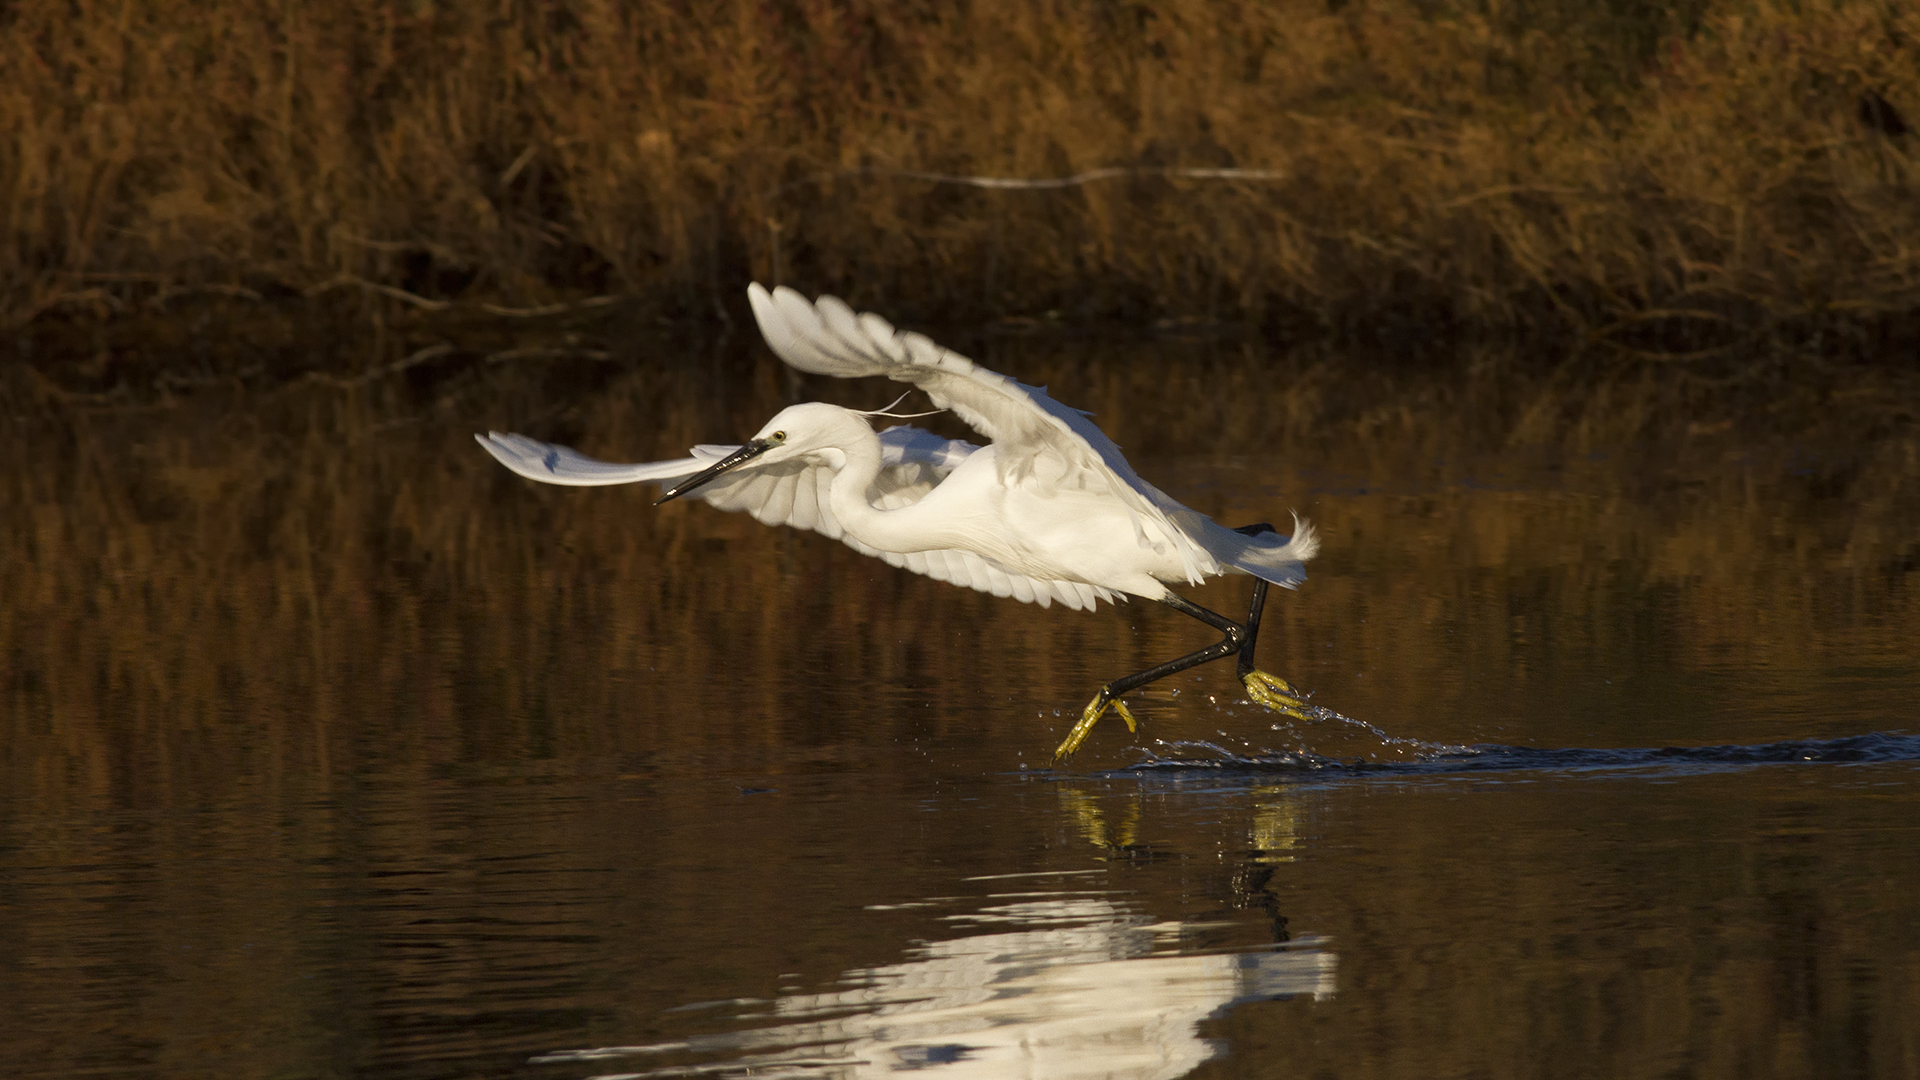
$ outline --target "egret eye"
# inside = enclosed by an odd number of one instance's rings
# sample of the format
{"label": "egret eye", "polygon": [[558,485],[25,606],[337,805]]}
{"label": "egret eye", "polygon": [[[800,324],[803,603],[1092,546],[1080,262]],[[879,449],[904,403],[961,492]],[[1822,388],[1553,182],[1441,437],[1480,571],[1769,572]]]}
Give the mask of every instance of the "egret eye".
{"label": "egret eye", "polygon": [[769,437],[769,441],[773,443],[784,443],[787,437],[785,431],[775,431]]}

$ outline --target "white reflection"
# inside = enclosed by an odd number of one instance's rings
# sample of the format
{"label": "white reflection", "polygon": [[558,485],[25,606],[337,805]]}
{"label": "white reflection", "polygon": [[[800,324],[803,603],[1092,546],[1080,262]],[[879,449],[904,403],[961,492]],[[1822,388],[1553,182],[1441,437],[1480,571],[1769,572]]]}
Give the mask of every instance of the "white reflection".
{"label": "white reflection", "polygon": [[1336,957],[1309,940],[1291,943],[1282,951],[1197,955],[1177,955],[1182,923],[1153,922],[1092,895],[1023,894],[1017,902],[950,919],[955,922],[1028,928],[928,943],[900,964],[848,972],[839,991],[788,997],[767,1004],[776,1026],[648,1046],[564,1052],[534,1059],[544,1063],[672,1054],[704,1056],[705,1062],[602,1075],[602,1079],[746,1073],[771,1077],[873,1077],[916,1068],[955,1078],[1173,1078],[1185,1074],[1224,1048],[1198,1034],[1197,1024],[1239,1002],[1303,995],[1323,998],[1335,990]]}

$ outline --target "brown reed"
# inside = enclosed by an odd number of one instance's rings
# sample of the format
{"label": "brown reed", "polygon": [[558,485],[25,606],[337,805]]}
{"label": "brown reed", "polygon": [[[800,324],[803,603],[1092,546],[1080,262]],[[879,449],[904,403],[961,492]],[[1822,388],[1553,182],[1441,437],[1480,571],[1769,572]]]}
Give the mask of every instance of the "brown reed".
{"label": "brown reed", "polygon": [[[200,293],[267,298],[373,287],[413,300],[538,304],[569,296],[629,293],[660,313],[710,313],[749,277],[802,284],[909,317],[994,313],[1207,314],[1381,333],[1547,327],[1631,346],[1687,351],[1839,324],[1902,328],[1920,290],[1909,115],[1920,121],[1920,12],[1871,0],[1697,0],[1693,5],[1180,1],[1148,6],[993,0],[920,6],[849,0],[456,5],[394,0],[329,5],[22,0],[0,14],[0,123],[12,135],[0,167],[0,322],[98,315]],[[1046,190],[985,190],[909,174],[1042,178],[1133,170]]]}

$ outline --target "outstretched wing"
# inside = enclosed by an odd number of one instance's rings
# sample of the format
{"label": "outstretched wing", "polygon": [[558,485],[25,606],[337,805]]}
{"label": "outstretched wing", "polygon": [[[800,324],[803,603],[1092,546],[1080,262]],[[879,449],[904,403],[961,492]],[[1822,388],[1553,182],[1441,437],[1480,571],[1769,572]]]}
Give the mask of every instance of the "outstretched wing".
{"label": "outstretched wing", "polygon": [[915,386],[995,443],[1006,484],[1033,482],[1054,490],[1064,488],[1109,493],[1134,515],[1137,541],[1147,546],[1169,544],[1193,583],[1218,570],[1216,557],[1174,520],[1180,514],[1198,516],[1137,476],[1115,445],[1082,411],[1055,402],[1043,388],[1030,387],[981,366],[917,333],[897,331],[886,319],[871,313],[856,313],[838,298],[823,296],[813,303],[786,286],[769,292],[757,283],[749,286],[749,297],[763,335],[782,360],[803,371],[839,377],[881,376]]}
{"label": "outstretched wing", "polygon": [[594,459],[567,447],[541,442],[519,434],[490,432],[484,435],[475,434],[476,441],[503,465],[523,477],[550,484],[569,486],[602,486],[651,481],[670,486],[678,479],[689,478],[735,448],[715,446],[696,446],[688,458],[640,464],[611,463]]}
{"label": "outstretched wing", "polygon": [[[838,540],[844,533],[828,507],[828,489],[834,476],[830,469],[796,460],[772,464],[755,462],[721,475],[691,494],[722,510],[745,512],[764,524],[812,530]],[[475,439],[509,470],[532,480],[567,486],[599,486],[643,482],[658,483],[664,490],[694,476],[739,448],[734,446],[704,445],[694,447],[687,458],[648,463],[624,464],[600,461],[567,447],[544,443],[521,435],[490,432]],[[868,497],[884,508],[915,503],[976,448],[964,442],[947,440],[920,429],[901,426],[880,433],[884,463]]]}
{"label": "outstretched wing", "polygon": [[[745,512],[760,522],[815,531],[896,566],[943,581],[1046,606],[1056,599],[1072,608],[1093,608],[1099,599],[1118,601],[1116,594],[1081,583],[1042,580],[1011,572],[973,553],[957,549],[906,553],[880,552],[848,536],[832,514],[828,497],[833,470],[796,460],[769,465],[756,461],[721,475],[686,497],[703,499],[720,510]],[[738,446],[706,445],[694,447],[687,458],[640,464],[610,463],[517,434],[489,433],[475,439],[509,470],[535,481],[570,486],[598,486],[650,481],[668,490],[737,450]],[[866,496],[880,509],[895,509],[919,501],[978,447],[906,425],[881,431],[882,469]]]}

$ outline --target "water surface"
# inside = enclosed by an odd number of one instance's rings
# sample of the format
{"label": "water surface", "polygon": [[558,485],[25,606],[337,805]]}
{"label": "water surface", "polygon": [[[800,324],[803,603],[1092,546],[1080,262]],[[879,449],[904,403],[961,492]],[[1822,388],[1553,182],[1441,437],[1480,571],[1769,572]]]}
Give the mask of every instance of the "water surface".
{"label": "water surface", "polygon": [[[1270,602],[1260,661],[1312,692],[1319,719],[1289,722],[1249,703],[1221,664],[1179,675],[1133,697],[1142,733],[1103,722],[1069,770],[1048,769],[1050,749],[1100,682],[1203,644],[1205,631],[1155,607],[1047,611],[913,577],[824,540],[626,491],[544,489],[509,476],[470,443],[472,429],[513,428],[612,457],[648,458],[752,432],[793,390],[776,367],[739,357],[678,369],[498,370],[437,385],[204,393],[136,408],[24,397],[13,405],[0,572],[0,1053],[12,1075],[398,1077],[670,1075],[1233,1076],[1893,1076],[1920,1073],[1919,520],[1910,450],[1761,445],[1709,432],[1658,442],[1529,443],[1475,429],[1452,400],[1381,401],[1332,427],[1307,423],[1326,372],[1286,370],[1285,391],[1193,343],[1009,342],[981,358],[1097,412],[1150,480],[1228,523],[1309,515],[1327,538],[1307,586]],[[1191,595],[1224,611],[1244,603],[1245,583],[1215,582]],[[890,392],[805,383],[799,389],[878,407]]]}

